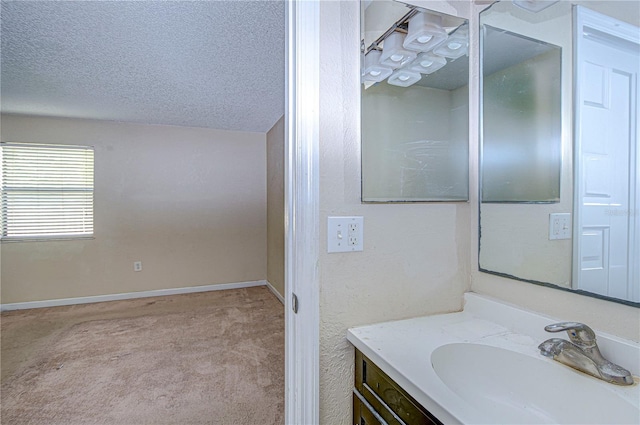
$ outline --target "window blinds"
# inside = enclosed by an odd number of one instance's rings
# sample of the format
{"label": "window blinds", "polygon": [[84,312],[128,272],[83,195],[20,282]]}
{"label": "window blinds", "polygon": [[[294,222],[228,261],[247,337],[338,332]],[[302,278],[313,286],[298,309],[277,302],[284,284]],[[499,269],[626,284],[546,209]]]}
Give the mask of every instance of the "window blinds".
{"label": "window blinds", "polygon": [[87,237],[93,235],[94,147],[69,145],[53,145],[1,142],[0,147],[0,161],[3,167],[0,179],[1,215],[1,240],[14,240]]}

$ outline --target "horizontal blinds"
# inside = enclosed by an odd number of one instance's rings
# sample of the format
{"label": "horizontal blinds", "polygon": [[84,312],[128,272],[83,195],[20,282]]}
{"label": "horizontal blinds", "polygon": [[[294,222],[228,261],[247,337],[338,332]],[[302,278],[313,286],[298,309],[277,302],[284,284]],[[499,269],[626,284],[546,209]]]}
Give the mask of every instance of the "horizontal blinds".
{"label": "horizontal blinds", "polygon": [[93,147],[64,145],[46,145],[2,142],[0,146],[0,160],[2,164],[2,171],[0,179],[2,208],[1,214],[1,239],[53,238],[86,236],[93,235],[94,152]]}

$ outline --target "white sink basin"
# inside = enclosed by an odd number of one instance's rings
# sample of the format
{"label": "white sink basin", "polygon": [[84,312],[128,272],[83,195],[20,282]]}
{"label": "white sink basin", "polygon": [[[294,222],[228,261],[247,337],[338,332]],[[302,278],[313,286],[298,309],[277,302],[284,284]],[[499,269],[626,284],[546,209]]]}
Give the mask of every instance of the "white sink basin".
{"label": "white sink basin", "polygon": [[616,424],[640,424],[640,407],[631,403],[616,393],[616,386],[598,380],[542,357],[538,358],[512,351],[491,346],[467,343],[453,343],[440,346],[432,352],[431,360],[434,371],[446,386],[468,404],[483,412],[494,423]]}

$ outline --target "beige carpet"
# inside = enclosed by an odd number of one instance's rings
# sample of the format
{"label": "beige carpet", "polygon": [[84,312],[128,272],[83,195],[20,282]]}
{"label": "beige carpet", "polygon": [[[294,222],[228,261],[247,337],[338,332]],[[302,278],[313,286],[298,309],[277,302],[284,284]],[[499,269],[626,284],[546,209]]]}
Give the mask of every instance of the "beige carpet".
{"label": "beige carpet", "polygon": [[283,424],[284,413],[284,313],[282,304],[264,287],[242,289],[2,313],[1,329],[2,337],[1,423],[5,425],[22,424],[124,424],[227,424],[232,425]]}

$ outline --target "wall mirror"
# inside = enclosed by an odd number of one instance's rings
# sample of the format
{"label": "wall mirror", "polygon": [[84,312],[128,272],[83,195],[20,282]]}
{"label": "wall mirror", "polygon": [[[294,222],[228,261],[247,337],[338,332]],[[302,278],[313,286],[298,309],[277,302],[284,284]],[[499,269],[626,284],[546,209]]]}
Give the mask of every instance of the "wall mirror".
{"label": "wall mirror", "polygon": [[560,112],[561,98],[560,87],[561,65],[561,47],[490,26],[483,25],[483,59],[482,64],[483,86],[483,141],[482,202],[560,202],[561,145]]}
{"label": "wall mirror", "polygon": [[467,20],[389,0],[361,2],[361,55],[362,193],[362,202],[468,201],[468,100],[469,62],[468,58],[469,30]]}
{"label": "wall mirror", "polygon": [[480,13],[481,61],[481,165],[479,266],[481,271],[594,296],[640,307],[640,160],[638,114],[640,59],[640,2],[630,1],[499,1]]}

